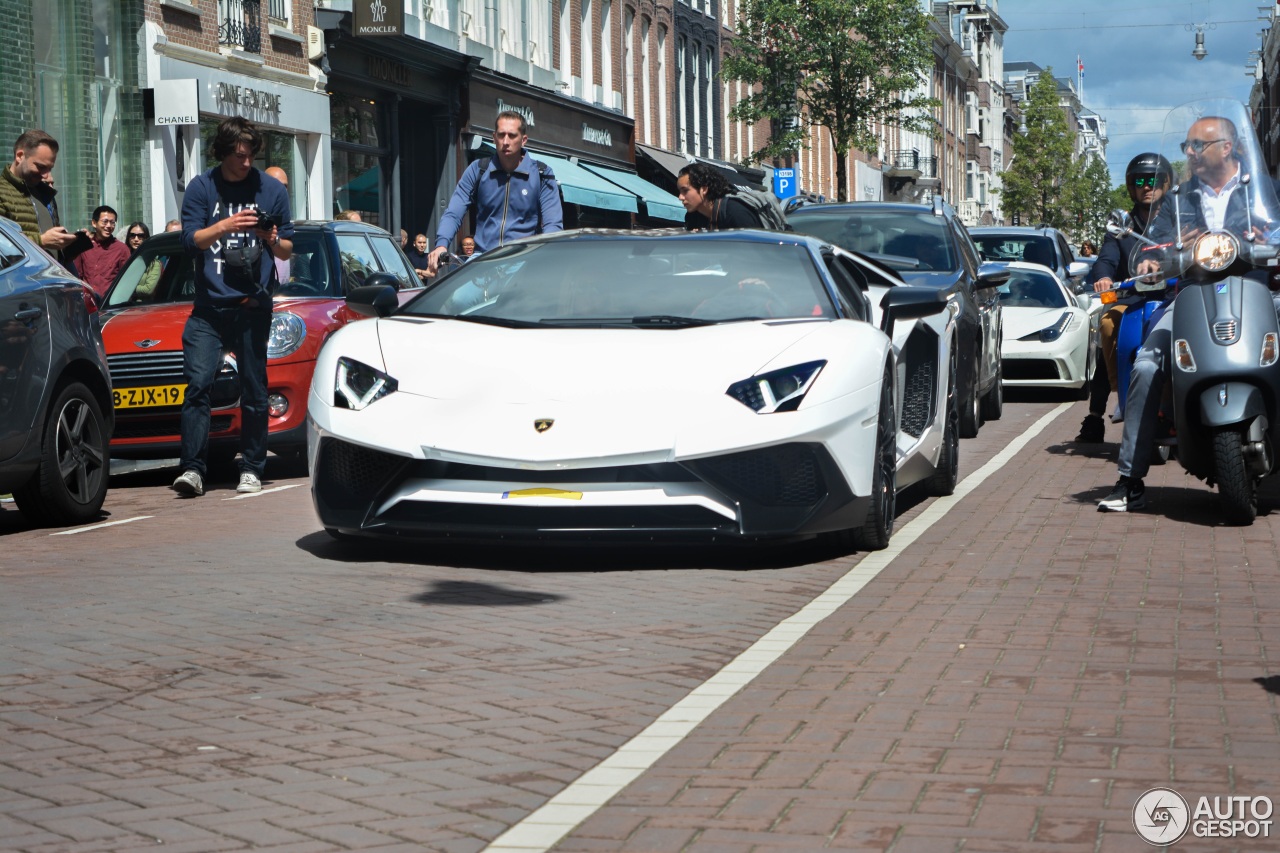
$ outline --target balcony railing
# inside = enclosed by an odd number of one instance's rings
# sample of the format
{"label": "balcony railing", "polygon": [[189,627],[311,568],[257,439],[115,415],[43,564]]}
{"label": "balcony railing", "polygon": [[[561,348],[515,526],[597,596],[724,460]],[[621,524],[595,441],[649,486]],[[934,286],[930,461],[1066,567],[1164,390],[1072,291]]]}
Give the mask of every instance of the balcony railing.
{"label": "balcony railing", "polygon": [[249,53],[261,53],[261,0],[219,0],[219,44],[238,46]]}
{"label": "balcony railing", "polygon": [[936,157],[922,157],[917,150],[900,150],[893,153],[889,160],[893,169],[906,169],[919,171],[922,177],[937,177]]}

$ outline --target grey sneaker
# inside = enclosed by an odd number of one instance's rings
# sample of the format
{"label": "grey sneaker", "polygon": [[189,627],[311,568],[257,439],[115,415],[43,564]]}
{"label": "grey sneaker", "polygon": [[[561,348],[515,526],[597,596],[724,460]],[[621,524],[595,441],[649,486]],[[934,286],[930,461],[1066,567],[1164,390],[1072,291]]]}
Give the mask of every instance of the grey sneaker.
{"label": "grey sneaker", "polygon": [[1122,476],[1111,493],[1098,504],[1098,512],[1129,512],[1145,508],[1145,489],[1143,480]]}
{"label": "grey sneaker", "polygon": [[172,482],[171,489],[183,496],[190,497],[200,496],[205,493],[202,476],[196,470],[186,470]]}
{"label": "grey sneaker", "polygon": [[253,493],[260,492],[262,488],[261,480],[257,475],[250,471],[242,471],[236,491],[240,493]]}

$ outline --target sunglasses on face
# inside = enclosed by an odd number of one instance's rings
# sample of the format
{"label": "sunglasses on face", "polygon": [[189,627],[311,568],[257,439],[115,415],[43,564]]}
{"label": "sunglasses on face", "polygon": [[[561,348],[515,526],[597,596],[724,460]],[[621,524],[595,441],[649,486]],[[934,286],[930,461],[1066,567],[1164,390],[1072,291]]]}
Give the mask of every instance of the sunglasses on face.
{"label": "sunglasses on face", "polygon": [[127,235],[127,239],[145,239],[145,235],[141,233],[137,232],[132,232]]}
{"label": "sunglasses on face", "polygon": [[1186,140],[1180,143],[1180,149],[1184,154],[1190,151],[1200,155],[1206,148],[1214,144],[1226,141],[1225,139],[1203,140],[1195,139],[1197,140]]}
{"label": "sunglasses on face", "polygon": [[1158,182],[1158,177],[1154,175],[1149,175],[1147,176],[1138,176],[1132,180],[1131,185],[1138,188],[1147,187],[1155,188]]}

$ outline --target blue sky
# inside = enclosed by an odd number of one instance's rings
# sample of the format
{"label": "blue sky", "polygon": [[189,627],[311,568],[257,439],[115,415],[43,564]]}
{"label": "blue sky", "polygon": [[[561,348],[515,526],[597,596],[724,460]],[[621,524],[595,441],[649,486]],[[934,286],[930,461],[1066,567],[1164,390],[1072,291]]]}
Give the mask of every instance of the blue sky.
{"label": "blue sky", "polygon": [[[1005,40],[1004,61],[1031,61],[1043,67],[1052,66],[1055,77],[1075,76],[1077,54],[1084,65],[1083,103],[1106,118],[1108,126],[1107,162],[1115,185],[1122,180],[1125,166],[1134,155],[1157,147],[1165,115],[1174,106],[1203,97],[1229,97],[1247,103],[1253,78],[1245,75],[1249,52],[1258,48],[1269,0],[1001,0],[998,11],[1009,27]],[[1210,24],[1205,29],[1206,58],[1198,61],[1191,56],[1197,24]]]}

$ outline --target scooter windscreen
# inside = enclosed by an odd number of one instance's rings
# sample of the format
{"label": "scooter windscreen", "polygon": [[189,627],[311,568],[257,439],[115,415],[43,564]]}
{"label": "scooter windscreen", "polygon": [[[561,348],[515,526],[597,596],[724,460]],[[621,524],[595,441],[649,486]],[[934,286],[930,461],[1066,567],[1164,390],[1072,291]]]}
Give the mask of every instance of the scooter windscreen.
{"label": "scooter windscreen", "polygon": [[1131,258],[1131,269],[1142,275],[1213,279],[1244,267],[1260,266],[1276,256],[1275,244],[1280,244],[1280,206],[1248,113],[1241,102],[1225,99],[1198,100],[1172,109],[1166,118],[1159,152],[1164,159],[1154,174],[1138,176],[1135,182],[1140,203],[1151,205],[1145,237]]}

